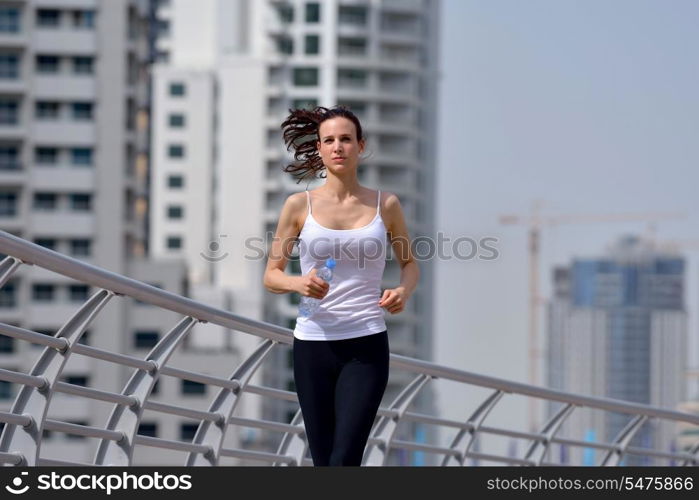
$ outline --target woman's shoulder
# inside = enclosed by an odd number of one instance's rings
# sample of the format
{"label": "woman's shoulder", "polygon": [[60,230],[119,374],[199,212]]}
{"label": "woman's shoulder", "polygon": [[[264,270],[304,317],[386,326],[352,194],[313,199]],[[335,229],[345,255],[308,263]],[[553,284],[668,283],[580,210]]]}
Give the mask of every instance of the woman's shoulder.
{"label": "woman's shoulder", "polygon": [[381,206],[382,212],[387,210],[390,211],[394,210],[401,205],[398,197],[395,193],[388,191],[381,190]]}

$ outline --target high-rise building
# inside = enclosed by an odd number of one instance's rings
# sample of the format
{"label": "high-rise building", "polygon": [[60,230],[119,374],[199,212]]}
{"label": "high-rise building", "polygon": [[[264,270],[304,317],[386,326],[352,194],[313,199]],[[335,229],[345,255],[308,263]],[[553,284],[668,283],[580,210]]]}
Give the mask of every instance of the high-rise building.
{"label": "high-rise building", "polygon": [[[8,0],[0,3],[0,228],[52,250],[178,293],[185,293],[185,268],[182,259],[154,262],[145,255],[147,211],[148,142],[148,3],[143,0]],[[23,266],[1,290],[0,322],[53,335],[96,290],[45,270]],[[143,357],[178,321],[177,315],[127,299],[114,297],[102,311],[80,341],[109,351]],[[120,394],[132,372],[125,367],[74,354],[66,365],[61,381]],[[50,419],[103,427],[113,406],[69,394],[56,394],[49,407]],[[56,432],[46,433],[42,442],[42,457],[91,463],[95,452],[95,440]],[[143,416],[142,434],[176,440],[193,434],[191,421],[148,411]],[[4,336],[0,348],[0,367],[28,372],[34,364],[42,349]],[[206,398],[201,385],[164,377],[153,400],[165,395],[169,403],[187,406]],[[185,349],[177,355],[198,367],[226,367],[218,373],[231,372],[231,354],[224,352],[201,354],[195,349]],[[17,393],[16,385],[0,381],[0,409],[8,412]],[[138,454],[143,463],[183,464],[181,455],[169,461],[153,462],[147,449]]]}
{"label": "high-rise building", "polygon": [[[568,267],[557,268],[554,272],[554,295],[549,307],[548,350],[548,382],[550,387],[575,393],[607,397],[666,408],[674,408],[686,399],[685,386],[687,327],[684,292],[685,263],[682,257],[655,251],[653,246],[635,237],[622,238],[612,249],[609,256],[596,259],[577,259]],[[613,441],[630,421],[629,415],[576,409],[563,426],[560,434],[583,440],[598,441]],[[670,451],[678,432],[672,423],[651,421],[644,424],[631,442],[633,446]],[[591,449],[572,449],[569,455],[574,463],[598,463],[602,452]],[[649,460],[629,455],[624,464],[648,465]]]}
{"label": "high-rise building", "polygon": [[[304,1],[298,0],[170,0],[157,2],[156,21],[160,34],[155,42],[154,99],[152,149],[153,163],[150,247],[156,257],[185,257],[193,292],[225,305],[240,314],[293,328],[299,297],[295,294],[273,295],[262,287],[266,250],[275,230],[277,217],[287,195],[307,188],[281,169],[291,159],[283,144],[280,126],[290,108],[346,105],[358,115],[366,132],[368,157],[359,166],[360,183],[399,195],[412,237],[431,236],[434,230],[438,60],[439,0]],[[420,261],[421,282],[406,311],[397,316],[386,315],[392,352],[424,359],[432,359],[433,294],[434,272],[431,260]],[[276,360],[265,363],[264,381],[272,386],[293,388],[292,364],[287,347],[275,351]],[[264,418],[289,422],[295,409],[285,401],[261,409]],[[385,287],[397,286],[401,274],[395,258],[388,259],[384,279]],[[404,376],[390,380],[385,400],[389,402],[408,381]],[[431,389],[418,397],[416,407],[429,413],[433,405]],[[424,430],[403,428],[401,432],[417,436]],[[298,261],[291,260],[290,272],[300,273]]]}

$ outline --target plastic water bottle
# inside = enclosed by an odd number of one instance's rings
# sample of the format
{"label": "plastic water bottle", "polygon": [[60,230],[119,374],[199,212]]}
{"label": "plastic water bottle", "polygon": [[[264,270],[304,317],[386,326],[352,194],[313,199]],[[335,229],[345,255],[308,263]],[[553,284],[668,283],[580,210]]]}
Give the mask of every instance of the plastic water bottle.
{"label": "plastic water bottle", "polygon": [[[317,309],[320,303],[321,299],[306,296],[302,296],[299,305],[299,316],[304,317],[310,317]],[[326,260],[325,265],[318,270],[317,275],[319,277],[327,282],[331,281],[336,263],[334,259],[330,258]]]}

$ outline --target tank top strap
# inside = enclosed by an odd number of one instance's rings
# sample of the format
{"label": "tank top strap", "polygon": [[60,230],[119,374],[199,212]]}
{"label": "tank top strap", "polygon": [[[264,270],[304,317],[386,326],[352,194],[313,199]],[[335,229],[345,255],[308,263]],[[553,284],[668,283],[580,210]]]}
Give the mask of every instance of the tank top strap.
{"label": "tank top strap", "polygon": [[377,209],[377,214],[380,215],[380,211],[381,197],[381,192],[382,191],[378,190],[378,194]]}
{"label": "tank top strap", "polygon": [[307,204],[307,208],[309,215],[311,212],[311,204],[309,191],[306,189]]}

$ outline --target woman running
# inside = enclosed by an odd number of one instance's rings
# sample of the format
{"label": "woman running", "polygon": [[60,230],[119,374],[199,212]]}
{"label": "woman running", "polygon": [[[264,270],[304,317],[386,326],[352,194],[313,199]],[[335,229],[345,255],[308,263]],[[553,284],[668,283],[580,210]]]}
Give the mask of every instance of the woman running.
{"label": "woman running", "polygon": [[[359,155],[364,151],[365,141],[359,120],[349,109],[317,107],[313,110],[294,110],[282,124],[284,141],[288,149],[294,148],[296,161],[284,169],[302,180],[318,177],[327,179],[321,187],[290,195],[283,204],[264,276],[264,286],[273,293],[298,293],[303,296],[322,299],[316,311],[309,317],[298,316],[293,334],[294,379],[309,446],[314,466],[360,466],[365,447],[388,381],[389,369],[389,343],[383,309],[394,315],[403,311],[419,280],[419,268],[412,255],[410,242],[400,202],[395,194],[373,190],[359,184],[357,174]],[[401,268],[401,278],[397,287],[380,291],[387,252],[387,235]],[[291,276],[284,272],[295,241],[298,241],[302,276]],[[315,274],[330,256],[336,261],[332,280],[328,283]]]}

